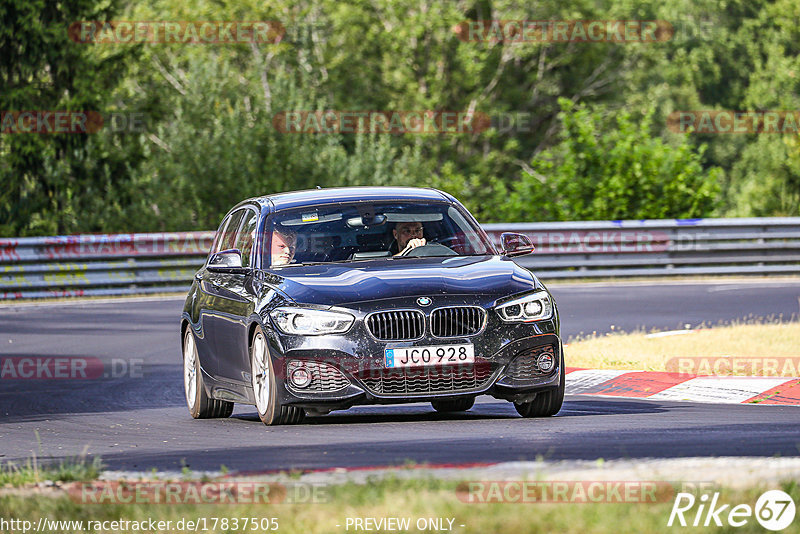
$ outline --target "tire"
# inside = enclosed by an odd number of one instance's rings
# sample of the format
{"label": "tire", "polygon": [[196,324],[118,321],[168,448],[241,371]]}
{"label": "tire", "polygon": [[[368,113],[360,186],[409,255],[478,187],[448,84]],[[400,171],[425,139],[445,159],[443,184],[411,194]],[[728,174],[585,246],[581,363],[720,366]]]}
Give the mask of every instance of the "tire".
{"label": "tire", "polygon": [[266,425],[297,424],[303,420],[305,413],[303,409],[297,407],[281,405],[278,395],[277,383],[274,370],[264,334],[260,326],[255,329],[251,345],[251,379],[257,412],[262,422]]}
{"label": "tire", "polygon": [[432,401],[431,404],[436,411],[445,413],[450,412],[468,411],[474,405],[475,399],[474,397],[465,398],[446,400],[440,400]]}
{"label": "tire", "polygon": [[524,417],[547,417],[555,415],[559,412],[563,404],[565,389],[565,372],[563,354],[562,348],[562,356],[559,385],[557,388],[549,390],[545,392],[538,393],[533,401],[524,403],[514,403],[515,408],[520,415]]}
{"label": "tire", "polygon": [[184,391],[188,409],[193,418],[197,419],[220,418],[227,418],[233,413],[234,403],[210,398],[206,392],[198,359],[195,339],[191,327],[187,327],[184,337],[183,352]]}

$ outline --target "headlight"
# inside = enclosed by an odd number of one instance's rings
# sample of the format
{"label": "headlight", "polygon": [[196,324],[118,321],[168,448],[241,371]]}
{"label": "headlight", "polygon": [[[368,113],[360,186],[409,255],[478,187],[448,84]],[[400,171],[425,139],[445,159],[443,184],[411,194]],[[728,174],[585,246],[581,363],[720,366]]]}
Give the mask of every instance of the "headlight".
{"label": "headlight", "polygon": [[354,316],[341,312],[319,310],[300,308],[280,307],[270,312],[271,317],[278,329],[287,334],[304,335],[316,335],[346,332],[354,322]]}
{"label": "headlight", "polygon": [[548,319],[552,317],[553,309],[552,301],[550,295],[545,291],[538,291],[529,295],[512,300],[496,307],[496,309],[502,320],[508,322],[530,322]]}

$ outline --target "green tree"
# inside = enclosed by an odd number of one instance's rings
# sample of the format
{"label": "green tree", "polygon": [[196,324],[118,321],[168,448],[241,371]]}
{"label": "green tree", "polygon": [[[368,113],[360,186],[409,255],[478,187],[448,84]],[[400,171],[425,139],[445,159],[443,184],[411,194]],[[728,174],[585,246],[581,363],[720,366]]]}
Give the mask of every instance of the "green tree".
{"label": "green tree", "polygon": [[[130,168],[137,164],[137,150],[128,146],[123,149],[117,138],[117,145],[109,150],[113,135],[107,132],[106,141],[93,146],[90,134],[0,134],[0,223],[0,235],[50,234],[102,228],[102,214],[109,212],[108,198],[117,198],[127,207],[124,191]],[[73,22],[83,20],[105,20],[115,12],[115,3],[89,0],[73,0],[66,2],[51,2],[47,0],[5,0],[0,6],[0,111],[52,110],[106,112],[112,90],[124,73],[127,53],[99,55],[92,49],[68,40],[67,27]]]}
{"label": "green tree", "polygon": [[[2,109],[90,109],[145,112],[147,131],[130,133],[106,131],[90,136],[0,136],[0,174],[4,187],[0,197],[0,231],[7,234],[134,230],[185,230],[212,227],[232,204],[244,197],[319,185],[396,184],[440,187],[460,197],[481,220],[520,220],[796,213],[795,141],[791,136],[681,135],[668,131],[665,120],[672,111],[704,109],[799,109],[797,4],[791,0],[678,0],[667,4],[653,0],[580,0],[568,4],[555,0],[526,4],[511,0],[450,3],[431,0],[378,0],[342,3],[335,0],[151,0],[125,4],[121,13],[105,0],[31,1],[8,0],[0,6]],[[80,45],[67,41],[65,27],[72,21],[110,18],[131,20],[279,20],[288,30],[279,44],[155,44]],[[271,122],[281,110],[475,110],[494,118],[491,129],[455,135],[283,134]],[[676,28],[672,40],[655,43],[470,42],[461,40],[453,28],[463,22],[496,20],[667,20]],[[504,127],[509,116],[526,121]]]}
{"label": "green tree", "polygon": [[651,133],[652,111],[637,120],[626,111],[610,112],[576,105],[562,98],[560,119],[562,123],[561,142],[530,162],[525,177],[512,187],[507,201],[500,204],[498,220],[564,220],[672,218],[700,217],[708,215],[713,208],[721,171],[717,169],[704,170],[701,164],[702,146],[699,153],[694,151],[686,136],[681,144],[672,146]]}

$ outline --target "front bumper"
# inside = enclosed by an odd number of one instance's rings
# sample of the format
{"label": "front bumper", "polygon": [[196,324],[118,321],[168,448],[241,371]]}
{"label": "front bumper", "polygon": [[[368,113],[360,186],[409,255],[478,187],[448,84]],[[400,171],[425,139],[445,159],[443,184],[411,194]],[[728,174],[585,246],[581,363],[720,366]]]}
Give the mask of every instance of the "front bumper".
{"label": "front bumper", "polygon": [[[413,341],[390,342],[378,341],[367,331],[363,320],[357,320],[348,333],[334,336],[290,336],[272,332],[268,334],[274,369],[279,370],[277,384],[282,403],[324,412],[358,405],[421,402],[445,398],[472,397],[484,394],[511,401],[524,402],[532,400],[539,392],[558,387],[564,364],[561,341],[558,334],[558,318],[532,323],[503,323],[490,309],[485,327],[478,334],[462,337],[436,338],[428,334]],[[384,365],[384,348],[432,346],[471,343],[475,351],[475,364],[397,369],[386,369]],[[309,367],[320,364],[327,366],[326,379],[340,373],[344,379],[326,381],[326,390],[293,387],[289,378],[293,369],[307,363]],[[554,365],[548,372],[538,371],[535,362],[537,355],[546,350],[552,354]]]}

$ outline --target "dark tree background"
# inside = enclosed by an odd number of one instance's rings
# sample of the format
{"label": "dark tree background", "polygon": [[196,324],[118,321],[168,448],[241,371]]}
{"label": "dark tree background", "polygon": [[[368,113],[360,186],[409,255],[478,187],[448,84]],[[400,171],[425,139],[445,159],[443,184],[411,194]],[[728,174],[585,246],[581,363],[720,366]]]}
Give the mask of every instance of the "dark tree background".
{"label": "dark tree background", "polygon": [[[176,0],[104,1],[0,0],[0,111],[51,110],[133,114],[144,117],[143,128],[105,128],[94,134],[0,134],[0,236],[91,232],[213,229],[229,206],[245,197],[320,185],[415,185],[440,187],[459,197],[483,222],[545,220],[800,215],[800,143],[797,134],[743,135],[676,134],[667,129],[667,116],[675,110],[797,110],[800,103],[800,4],[793,0],[678,0],[674,2],[613,0],[561,2],[382,0],[343,3],[335,0],[263,1],[200,0],[188,6]],[[476,134],[284,134],[273,128],[272,118],[282,110],[476,110],[493,117],[494,127]],[[70,23],[91,20],[278,20],[288,29],[279,44],[78,44],[67,37]],[[479,43],[462,41],[452,29],[464,20],[571,20],[665,20],[676,29],[671,40],[654,43]]]}

